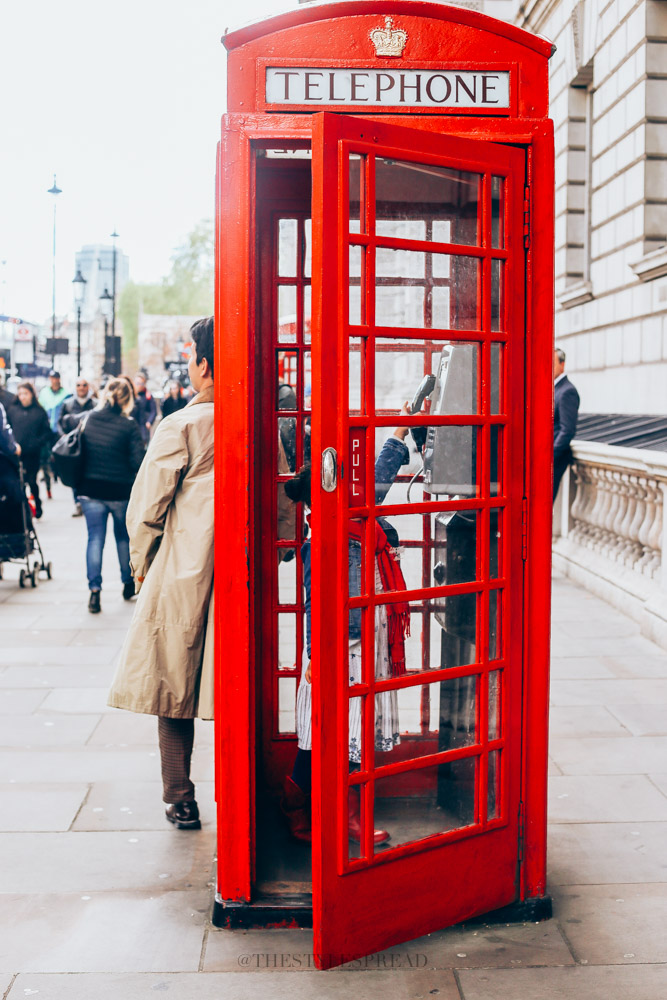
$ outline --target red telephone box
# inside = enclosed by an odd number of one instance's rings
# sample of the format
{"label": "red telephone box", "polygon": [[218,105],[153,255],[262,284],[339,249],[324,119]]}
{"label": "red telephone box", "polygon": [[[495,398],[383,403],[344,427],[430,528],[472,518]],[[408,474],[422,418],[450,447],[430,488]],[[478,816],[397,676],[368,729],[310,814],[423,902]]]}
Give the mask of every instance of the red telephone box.
{"label": "red telephone box", "polygon": [[[313,926],[315,959],[323,969],[483,913],[532,920],[550,914],[545,867],[551,515],[553,247],[553,129],[548,117],[547,62],[553,46],[543,39],[469,10],[415,0],[352,1],[304,7],[226,35],[229,112],[223,117],[217,176],[217,529],[216,540],[218,881],[214,920],[220,926]],[[291,839],[279,811],[280,789],[296,758],[296,693],[305,683],[307,620],[311,621],[312,845]],[[284,485],[309,458],[312,470],[312,515],[286,498]],[[406,589],[381,576],[378,536],[400,563]],[[403,621],[404,662],[387,637]],[[391,450],[404,464],[384,473]],[[308,536],[310,557],[306,567],[300,548]],[[360,816],[361,832],[354,838],[352,815]],[[376,827],[391,835],[376,844]]]}

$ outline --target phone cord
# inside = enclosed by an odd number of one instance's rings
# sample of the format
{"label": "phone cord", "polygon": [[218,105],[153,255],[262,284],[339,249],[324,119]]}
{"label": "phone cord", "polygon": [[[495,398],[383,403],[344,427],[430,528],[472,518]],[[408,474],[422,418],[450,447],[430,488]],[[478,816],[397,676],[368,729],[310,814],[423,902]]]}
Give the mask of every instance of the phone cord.
{"label": "phone cord", "polygon": [[423,462],[420,470],[419,468],[410,481],[407,491],[407,502],[410,503],[410,492],[413,485],[415,481],[424,471],[424,467]]}

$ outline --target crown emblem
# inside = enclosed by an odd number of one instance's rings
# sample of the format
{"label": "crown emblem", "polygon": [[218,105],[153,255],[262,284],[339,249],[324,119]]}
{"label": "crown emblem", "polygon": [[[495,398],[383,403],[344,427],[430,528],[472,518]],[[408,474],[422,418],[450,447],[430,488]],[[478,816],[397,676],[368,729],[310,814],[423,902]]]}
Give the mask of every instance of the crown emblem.
{"label": "crown emblem", "polygon": [[401,56],[405,47],[408,38],[406,30],[393,28],[393,19],[388,16],[385,19],[385,27],[373,29],[370,33],[370,38],[374,45],[377,56],[397,57]]}

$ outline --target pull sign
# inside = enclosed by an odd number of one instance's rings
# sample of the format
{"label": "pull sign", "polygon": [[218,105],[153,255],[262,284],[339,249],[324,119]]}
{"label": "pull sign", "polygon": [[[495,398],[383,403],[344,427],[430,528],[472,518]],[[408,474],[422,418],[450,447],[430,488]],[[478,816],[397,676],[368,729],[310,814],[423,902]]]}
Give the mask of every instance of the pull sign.
{"label": "pull sign", "polygon": [[365,475],[366,461],[366,438],[364,429],[351,428],[349,439],[349,451],[348,502],[350,508],[364,506],[366,502]]}
{"label": "pull sign", "polygon": [[321,469],[321,484],[324,491],[331,492],[335,490],[337,482],[337,454],[334,448],[329,447],[324,450],[322,454]]}

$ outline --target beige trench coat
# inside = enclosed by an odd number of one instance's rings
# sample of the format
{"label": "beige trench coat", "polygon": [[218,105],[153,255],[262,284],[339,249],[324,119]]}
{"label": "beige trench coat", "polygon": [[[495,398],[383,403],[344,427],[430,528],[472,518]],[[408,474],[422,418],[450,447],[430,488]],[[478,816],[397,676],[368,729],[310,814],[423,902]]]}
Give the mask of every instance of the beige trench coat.
{"label": "beige trench coat", "polygon": [[178,718],[213,718],[214,453],[213,388],[201,391],[186,407],[160,422],[133,486],[127,514],[131,564],[135,578],[145,577],[108,699],[110,706],[148,714]]}

